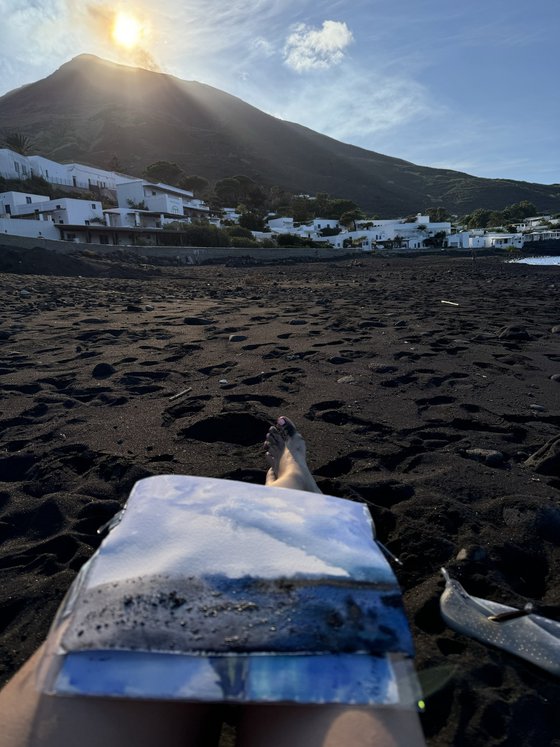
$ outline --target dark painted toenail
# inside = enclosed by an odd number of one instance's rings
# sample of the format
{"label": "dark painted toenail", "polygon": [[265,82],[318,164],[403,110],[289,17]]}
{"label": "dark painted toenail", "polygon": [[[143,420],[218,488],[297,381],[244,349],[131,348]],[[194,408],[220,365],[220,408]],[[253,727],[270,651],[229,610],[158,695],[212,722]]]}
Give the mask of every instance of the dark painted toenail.
{"label": "dark painted toenail", "polygon": [[297,432],[295,427],[288,419],[284,417],[280,417],[278,420],[279,425],[283,428],[284,433],[289,437],[293,437]]}

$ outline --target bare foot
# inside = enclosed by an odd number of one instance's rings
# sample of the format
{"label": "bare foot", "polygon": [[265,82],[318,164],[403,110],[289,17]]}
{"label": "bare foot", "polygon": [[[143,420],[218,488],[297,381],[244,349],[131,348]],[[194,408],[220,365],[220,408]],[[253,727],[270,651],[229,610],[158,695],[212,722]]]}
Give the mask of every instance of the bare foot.
{"label": "bare foot", "polygon": [[306,446],[303,438],[291,420],[284,416],[280,416],[277,421],[276,425],[271,427],[268,432],[265,444],[267,460],[270,466],[266,478],[266,485],[321,493],[310,471],[306,461]]}

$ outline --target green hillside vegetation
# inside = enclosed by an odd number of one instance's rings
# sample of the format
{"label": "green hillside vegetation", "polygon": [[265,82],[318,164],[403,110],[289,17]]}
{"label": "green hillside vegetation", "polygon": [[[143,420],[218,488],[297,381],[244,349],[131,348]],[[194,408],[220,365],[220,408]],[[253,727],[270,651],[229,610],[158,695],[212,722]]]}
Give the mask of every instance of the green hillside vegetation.
{"label": "green hillside vegetation", "polygon": [[462,223],[467,228],[480,228],[501,227],[506,226],[513,231],[515,230],[515,224],[521,223],[524,219],[538,214],[537,206],[530,202],[525,200],[515,204],[508,206],[501,211],[494,211],[482,208],[479,208],[463,218]]}

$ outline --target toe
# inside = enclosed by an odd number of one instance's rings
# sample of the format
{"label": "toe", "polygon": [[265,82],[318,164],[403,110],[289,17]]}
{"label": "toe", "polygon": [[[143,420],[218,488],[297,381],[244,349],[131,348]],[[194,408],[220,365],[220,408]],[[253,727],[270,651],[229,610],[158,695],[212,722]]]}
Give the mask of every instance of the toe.
{"label": "toe", "polygon": [[276,427],[272,427],[269,431],[267,435],[267,441],[272,445],[281,446],[283,443],[283,438],[281,434]]}
{"label": "toe", "polygon": [[293,422],[288,418],[284,416],[280,416],[277,421],[277,425],[284,438],[291,438],[298,432]]}

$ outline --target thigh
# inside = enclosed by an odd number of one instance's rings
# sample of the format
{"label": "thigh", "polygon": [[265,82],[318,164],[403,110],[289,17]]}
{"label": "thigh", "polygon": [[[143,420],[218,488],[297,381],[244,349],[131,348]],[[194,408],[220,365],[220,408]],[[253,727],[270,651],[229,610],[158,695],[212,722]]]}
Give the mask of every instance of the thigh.
{"label": "thigh", "polygon": [[0,721],[2,728],[0,735],[0,747],[75,747],[76,743],[83,747],[122,747],[127,744],[136,747],[197,747],[218,743],[222,715],[210,705],[168,702],[121,700],[105,698],[65,697],[49,696],[38,692],[35,687],[36,668],[40,655],[40,649],[21,669],[0,693]]}
{"label": "thigh", "polygon": [[331,705],[303,706],[275,705],[254,705],[243,709],[238,729],[237,747],[334,747],[422,747],[425,743],[417,713],[411,710]]}

